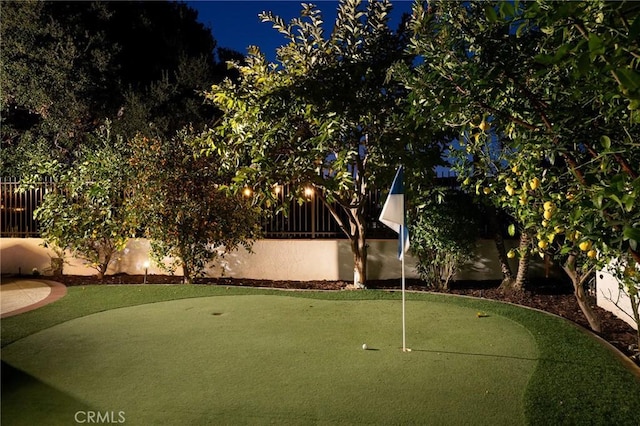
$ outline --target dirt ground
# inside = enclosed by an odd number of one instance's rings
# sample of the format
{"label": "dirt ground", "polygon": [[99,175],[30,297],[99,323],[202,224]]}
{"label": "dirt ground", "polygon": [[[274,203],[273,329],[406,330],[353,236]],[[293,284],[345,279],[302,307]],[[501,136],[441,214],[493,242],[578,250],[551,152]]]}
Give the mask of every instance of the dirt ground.
{"label": "dirt ground", "polygon": [[[499,281],[475,281],[453,282],[446,293],[465,295],[513,303],[546,311],[563,317],[585,328],[590,328],[578,305],[570,285],[545,280],[530,284],[527,292],[505,292],[499,289]],[[224,285],[294,289],[321,290],[346,290],[350,283],[343,281],[278,281],[224,278],[201,278],[196,280],[196,285]],[[595,306],[593,307],[602,319],[603,332],[599,335],[628,356],[637,354],[635,330],[626,323],[607,311]],[[55,279],[69,286],[111,284],[141,284],[145,279],[143,275],[134,275],[118,274],[99,280],[95,277],[64,275]],[[148,275],[147,284],[178,284],[182,282],[182,277],[167,275]],[[371,289],[400,290],[400,280],[370,281],[366,285]],[[433,291],[422,281],[413,279],[405,281],[407,290],[416,291]],[[635,362],[640,364],[636,355]]]}

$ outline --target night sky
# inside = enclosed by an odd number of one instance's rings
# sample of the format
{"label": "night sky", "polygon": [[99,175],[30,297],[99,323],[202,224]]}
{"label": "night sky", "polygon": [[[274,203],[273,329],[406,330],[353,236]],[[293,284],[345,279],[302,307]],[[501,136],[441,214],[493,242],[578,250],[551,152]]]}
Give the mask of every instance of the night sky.
{"label": "night sky", "polygon": [[[300,16],[301,5],[302,1],[298,0],[266,1],[254,1],[234,0],[212,1],[186,1],[188,5],[199,12],[198,20],[210,28],[214,38],[218,41],[218,46],[232,49],[245,54],[249,45],[258,45],[269,61],[275,61],[275,51],[277,47],[286,44],[287,40],[267,23],[261,23],[258,14],[263,11],[271,11],[282,18],[287,22],[292,18]],[[335,21],[338,1],[306,1],[317,5],[322,11],[326,26],[327,36]],[[412,1],[396,1],[392,1],[393,7],[391,26],[394,30],[400,21],[402,13],[411,11]]]}

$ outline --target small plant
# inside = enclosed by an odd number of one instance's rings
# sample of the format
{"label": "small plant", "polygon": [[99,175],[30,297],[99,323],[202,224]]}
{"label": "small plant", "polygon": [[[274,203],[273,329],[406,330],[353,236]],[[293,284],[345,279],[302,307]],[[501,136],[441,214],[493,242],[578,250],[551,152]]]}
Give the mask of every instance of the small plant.
{"label": "small plant", "polygon": [[472,200],[467,194],[452,189],[438,193],[428,193],[420,194],[416,199],[418,205],[412,213],[412,249],[418,260],[416,269],[421,278],[427,282],[429,286],[440,289],[447,289],[451,280],[462,263],[471,258],[471,254],[478,234],[478,214]]}

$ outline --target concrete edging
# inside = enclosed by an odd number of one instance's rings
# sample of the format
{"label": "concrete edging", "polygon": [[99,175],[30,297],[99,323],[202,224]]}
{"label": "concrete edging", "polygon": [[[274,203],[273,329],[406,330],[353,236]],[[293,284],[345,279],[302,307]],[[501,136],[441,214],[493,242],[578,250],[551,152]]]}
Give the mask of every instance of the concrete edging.
{"label": "concrete edging", "polygon": [[[31,279],[28,281],[37,281],[45,284],[51,288],[49,295],[40,301],[0,315],[0,318],[6,318],[21,314],[41,307],[54,302],[66,295],[67,291],[67,287],[61,283],[55,281],[35,279]],[[21,280],[11,280],[11,282],[19,281]]]}

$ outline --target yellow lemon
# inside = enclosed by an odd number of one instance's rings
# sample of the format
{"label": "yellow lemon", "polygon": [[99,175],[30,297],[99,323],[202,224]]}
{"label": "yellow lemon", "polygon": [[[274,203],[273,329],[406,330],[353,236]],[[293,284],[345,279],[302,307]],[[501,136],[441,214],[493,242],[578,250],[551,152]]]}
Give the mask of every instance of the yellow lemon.
{"label": "yellow lemon", "polygon": [[592,249],[588,251],[587,254],[588,257],[593,259],[597,257],[597,253],[596,250]]}
{"label": "yellow lemon", "polygon": [[592,245],[591,241],[584,241],[579,244],[579,246],[580,250],[584,251],[588,251],[591,249]]}
{"label": "yellow lemon", "polygon": [[553,210],[555,209],[555,205],[554,203],[550,201],[546,201],[543,206],[545,211],[548,210]]}
{"label": "yellow lemon", "polygon": [[538,246],[540,249],[544,249],[548,246],[548,242],[544,240],[540,240],[539,242],[538,240]]}
{"label": "yellow lemon", "polygon": [[506,185],[506,188],[505,188],[508,194],[511,196],[515,193],[515,189],[510,185]]}
{"label": "yellow lemon", "polygon": [[515,258],[516,254],[514,250],[510,250],[507,254],[507,257],[511,259],[514,258]]}
{"label": "yellow lemon", "polygon": [[486,187],[484,188],[483,189],[483,193],[487,195],[491,193],[491,188],[487,187]]}
{"label": "yellow lemon", "polygon": [[550,220],[553,215],[553,212],[550,210],[545,210],[543,214],[544,218],[548,220]]}
{"label": "yellow lemon", "polygon": [[532,190],[536,190],[540,185],[540,180],[536,177],[534,177],[530,182],[530,186]]}
{"label": "yellow lemon", "polygon": [[484,132],[488,131],[490,128],[490,124],[483,120],[478,127]]}

